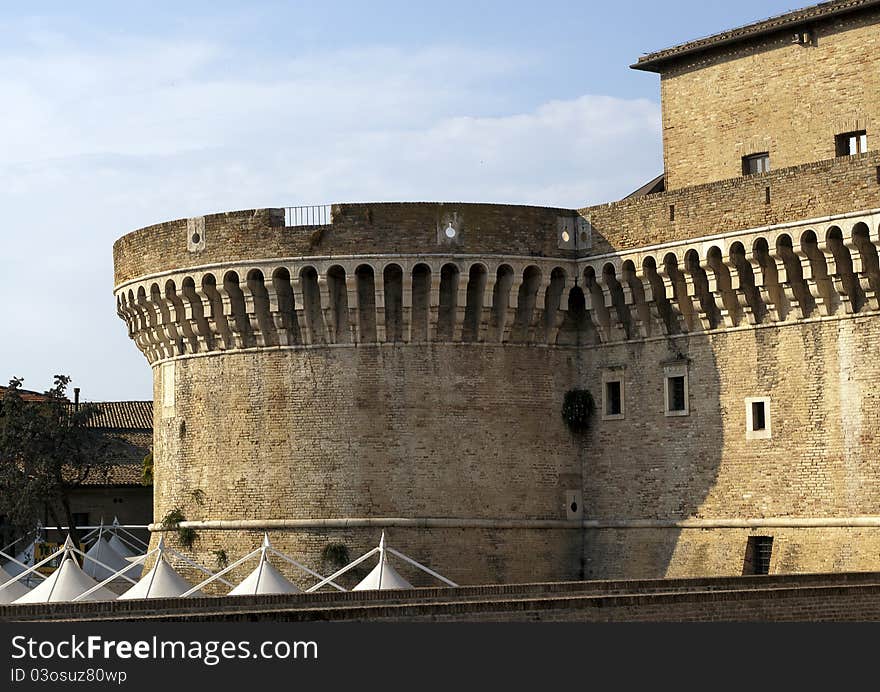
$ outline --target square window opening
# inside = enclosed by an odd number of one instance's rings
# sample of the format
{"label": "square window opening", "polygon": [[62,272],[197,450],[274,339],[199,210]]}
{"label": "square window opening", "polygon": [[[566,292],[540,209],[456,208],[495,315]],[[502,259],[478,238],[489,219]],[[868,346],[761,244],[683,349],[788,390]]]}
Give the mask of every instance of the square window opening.
{"label": "square window opening", "polygon": [[837,156],[848,156],[855,155],[867,152],[867,133],[865,130],[857,131],[839,134],[835,138]]}
{"label": "square window opening", "polygon": [[764,152],[747,156],[742,158],[742,169],[743,175],[751,175],[770,172],[770,161],[769,152]]}

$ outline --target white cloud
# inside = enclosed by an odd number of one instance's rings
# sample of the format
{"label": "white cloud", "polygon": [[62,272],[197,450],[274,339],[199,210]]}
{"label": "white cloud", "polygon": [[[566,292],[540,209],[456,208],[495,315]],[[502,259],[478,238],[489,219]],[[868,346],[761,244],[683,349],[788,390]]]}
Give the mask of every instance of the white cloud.
{"label": "white cloud", "polygon": [[31,388],[48,387],[53,372],[70,372],[89,398],[150,397],[149,370],[113,311],[111,243],[129,230],[161,220],[230,209],[343,201],[426,200],[482,201],[574,206],[607,201],[628,192],[660,171],[660,113],[656,103],[592,95],[525,108],[512,108],[513,96],[497,87],[497,79],[514,77],[530,56],[428,46],[414,54],[387,47],[306,56],[275,66],[235,57],[206,42],[109,41],[89,51],[58,40],[50,50],[0,56],[0,86],[7,106],[0,113],[0,200],[4,210],[0,288],[6,297],[0,319],[8,338],[0,340],[0,381],[21,373]]}

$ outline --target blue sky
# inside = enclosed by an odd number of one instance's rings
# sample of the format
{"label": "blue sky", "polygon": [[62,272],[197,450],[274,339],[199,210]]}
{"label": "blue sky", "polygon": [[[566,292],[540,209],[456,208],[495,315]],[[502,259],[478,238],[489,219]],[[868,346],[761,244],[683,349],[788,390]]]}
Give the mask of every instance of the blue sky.
{"label": "blue sky", "polygon": [[232,209],[348,201],[441,200],[523,203],[576,207],[620,198],[662,170],[658,76],[628,69],[638,55],[793,9],[788,3],[768,2],[484,2],[466,2],[189,2],[26,3],[0,9],[0,94],[0,204],[3,210],[0,283],[0,383],[21,375],[27,388],[45,390],[56,372],[70,374],[89,400],[140,399],[152,396],[150,371],[114,311],[111,243],[121,234],[158,221]]}

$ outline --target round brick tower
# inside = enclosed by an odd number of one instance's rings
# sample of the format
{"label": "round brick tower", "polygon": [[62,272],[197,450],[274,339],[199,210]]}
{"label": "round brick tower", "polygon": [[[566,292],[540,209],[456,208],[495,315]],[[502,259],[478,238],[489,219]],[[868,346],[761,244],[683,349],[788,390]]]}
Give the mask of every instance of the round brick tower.
{"label": "round brick tower", "polygon": [[388,530],[392,544],[460,583],[578,579],[582,574],[582,444],[566,427],[560,414],[564,394],[580,382],[580,344],[592,329],[577,282],[576,256],[590,241],[589,223],[571,210],[513,206],[421,203],[335,205],[330,208],[249,210],[167,222],[129,233],[114,244],[117,310],[154,371],[154,515],[157,522],[175,507],[200,529],[194,551],[206,564],[220,547],[232,558],[255,546],[262,530],[271,530],[273,543],[315,569],[327,568],[325,547],[342,542],[352,558],[376,544],[381,529]]}

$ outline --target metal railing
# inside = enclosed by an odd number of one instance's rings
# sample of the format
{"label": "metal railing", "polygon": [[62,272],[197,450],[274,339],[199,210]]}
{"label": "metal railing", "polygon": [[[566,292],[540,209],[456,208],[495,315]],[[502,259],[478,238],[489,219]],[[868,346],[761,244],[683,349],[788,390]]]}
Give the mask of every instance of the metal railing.
{"label": "metal railing", "polygon": [[285,207],[285,225],[289,227],[292,226],[304,226],[327,225],[331,224],[331,205],[317,205]]}

